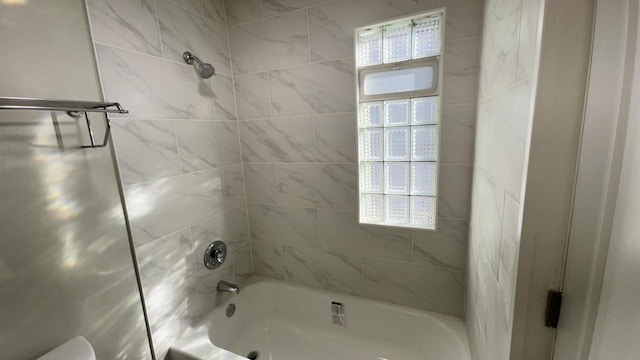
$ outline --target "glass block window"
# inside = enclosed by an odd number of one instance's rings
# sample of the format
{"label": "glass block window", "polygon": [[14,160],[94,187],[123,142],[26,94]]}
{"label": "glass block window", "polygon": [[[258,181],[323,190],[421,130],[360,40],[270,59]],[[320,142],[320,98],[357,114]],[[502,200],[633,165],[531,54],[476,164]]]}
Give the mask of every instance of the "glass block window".
{"label": "glass block window", "polygon": [[356,53],[358,72],[358,100],[360,223],[366,223],[427,229],[436,229],[438,182],[438,161],[441,113],[441,72],[440,59],[442,52],[442,27],[444,23],[444,11],[439,10],[429,13],[356,29]]}

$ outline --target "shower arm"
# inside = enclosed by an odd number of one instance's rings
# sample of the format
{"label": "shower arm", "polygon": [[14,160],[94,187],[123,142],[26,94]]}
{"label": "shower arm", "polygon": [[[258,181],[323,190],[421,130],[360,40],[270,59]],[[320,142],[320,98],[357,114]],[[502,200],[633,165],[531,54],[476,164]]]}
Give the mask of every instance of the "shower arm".
{"label": "shower arm", "polygon": [[195,55],[187,51],[183,53],[183,57],[186,63],[191,65],[195,62],[196,65],[199,66],[202,64],[202,61]]}

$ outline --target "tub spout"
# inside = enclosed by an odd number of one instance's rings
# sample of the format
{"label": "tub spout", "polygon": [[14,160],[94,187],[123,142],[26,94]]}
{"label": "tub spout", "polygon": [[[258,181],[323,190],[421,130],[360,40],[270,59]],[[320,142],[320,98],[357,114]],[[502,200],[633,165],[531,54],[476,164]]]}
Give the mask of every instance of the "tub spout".
{"label": "tub spout", "polygon": [[237,295],[240,291],[239,286],[235,284],[227,282],[228,281],[221,280],[217,285],[217,291],[222,292],[231,292]]}

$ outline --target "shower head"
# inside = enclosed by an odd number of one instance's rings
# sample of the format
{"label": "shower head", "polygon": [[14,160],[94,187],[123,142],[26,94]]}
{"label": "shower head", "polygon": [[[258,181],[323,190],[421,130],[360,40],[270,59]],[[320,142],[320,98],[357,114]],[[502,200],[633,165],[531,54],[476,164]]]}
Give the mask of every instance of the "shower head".
{"label": "shower head", "polygon": [[207,63],[203,63],[199,58],[188,51],[184,51],[183,56],[185,62],[191,65],[194,65],[199,76],[204,79],[207,79],[215,75],[215,69],[212,64]]}

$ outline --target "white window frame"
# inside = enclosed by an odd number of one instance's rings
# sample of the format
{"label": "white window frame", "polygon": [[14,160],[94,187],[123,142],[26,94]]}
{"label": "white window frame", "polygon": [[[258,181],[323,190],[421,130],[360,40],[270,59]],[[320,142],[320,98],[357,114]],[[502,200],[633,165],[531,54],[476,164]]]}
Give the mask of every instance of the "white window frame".
{"label": "white window frame", "polygon": [[[427,230],[437,230],[438,220],[438,202],[439,188],[441,136],[442,122],[442,88],[443,70],[442,61],[444,52],[445,8],[430,11],[357,28],[354,33],[355,50],[357,115],[358,151],[358,175],[359,222],[365,224],[411,228]],[[435,191],[433,196],[427,196],[434,200],[433,219],[433,226],[411,223],[412,211],[411,190],[408,195],[409,206],[408,221],[404,223],[397,223],[384,220],[380,221],[373,221],[363,216],[363,195],[373,194],[384,195],[382,203],[386,204],[387,195],[398,195],[391,192],[385,191],[384,182],[387,174],[383,171],[383,182],[382,192],[372,193],[362,191],[362,171],[364,162],[362,147],[363,139],[361,135],[365,128],[361,124],[361,103],[378,102],[388,100],[410,99],[438,96],[438,113],[435,125],[437,129],[437,155],[434,161],[426,161],[435,164]],[[412,35],[414,21],[434,16],[440,16],[440,51],[438,55],[389,63],[361,66],[359,58],[360,51],[359,34],[368,30],[409,21],[412,23]],[[413,68],[427,66],[433,67],[435,76],[433,86],[429,89],[377,95],[365,95],[362,83],[366,75],[379,72]],[[410,158],[407,162],[410,170],[414,163],[421,162]],[[384,169],[387,162],[384,158],[381,161]],[[406,126],[412,130],[416,125],[411,124]],[[384,44],[381,51],[384,58]],[[411,181],[411,173],[409,173],[409,184]],[[384,133],[384,123],[381,128]],[[386,139],[382,143],[386,145]],[[383,209],[383,215],[387,212]],[[384,32],[382,38],[384,43]],[[413,37],[411,43],[413,47]]]}

